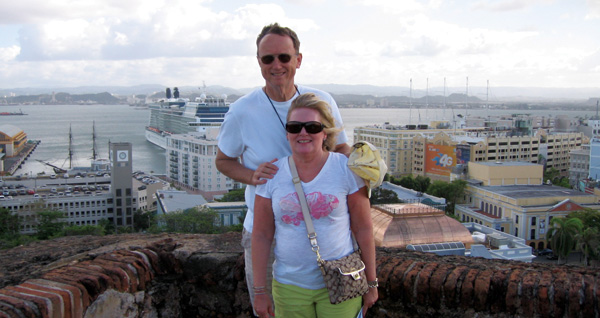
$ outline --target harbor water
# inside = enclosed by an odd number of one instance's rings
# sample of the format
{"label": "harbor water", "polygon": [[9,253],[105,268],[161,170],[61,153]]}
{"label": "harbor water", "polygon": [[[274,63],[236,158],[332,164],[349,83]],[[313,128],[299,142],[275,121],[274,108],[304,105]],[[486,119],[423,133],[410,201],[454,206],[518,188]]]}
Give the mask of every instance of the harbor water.
{"label": "harbor water", "polygon": [[[133,147],[133,169],[156,174],[164,174],[166,170],[166,158],[164,150],[146,141],[145,136],[145,127],[148,123],[150,111],[146,109],[139,109],[126,105],[22,105],[18,106],[0,106],[0,111],[15,112],[21,110],[28,115],[16,116],[0,116],[0,125],[9,124],[21,129],[28,135],[28,139],[42,141],[20,169],[15,172],[16,175],[25,175],[43,172],[52,174],[52,169],[36,160],[40,160],[68,169],[69,127],[72,131],[73,166],[89,166],[92,153],[92,142],[93,128],[95,124],[97,152],[100,158],[108,158],[108,142],[131,142]],[[464,110],[458,111],[434,109],[425,110],[413,109],[371,108],[340,108],[345,125],[345,129],[351,143],[353,129],[359,126],[387,123],[394,124],[424,123],[431,120],[451,119],[453,114],[465,114]],[[549,117],[549,111],[484,110],[483,109],[468,110],[468,115],[483,116],[494,116],[503,114],[524,113]],[[586,111],[552,111],[552,115],[591,116],[596,112]]]}

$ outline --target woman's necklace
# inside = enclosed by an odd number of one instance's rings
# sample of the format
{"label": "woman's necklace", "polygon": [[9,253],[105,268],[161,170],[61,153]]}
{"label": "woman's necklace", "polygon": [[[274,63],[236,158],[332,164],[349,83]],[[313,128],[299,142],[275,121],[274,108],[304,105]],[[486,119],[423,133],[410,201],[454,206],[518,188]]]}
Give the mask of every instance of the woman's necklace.
{"label": "woman's necklace", "polygon": [[[285,131],[285,125],[280,117],[278,112],[275,107],[273,102],[269,96],[266,91],[266,86],[264,90],[263,90],[270,103],[272,107],[272,108],[276,114],[277,117],[282,125]],[[298,95],[300,95],[300,93],[297,86],[295,84],[294,87],[295,88]]]}

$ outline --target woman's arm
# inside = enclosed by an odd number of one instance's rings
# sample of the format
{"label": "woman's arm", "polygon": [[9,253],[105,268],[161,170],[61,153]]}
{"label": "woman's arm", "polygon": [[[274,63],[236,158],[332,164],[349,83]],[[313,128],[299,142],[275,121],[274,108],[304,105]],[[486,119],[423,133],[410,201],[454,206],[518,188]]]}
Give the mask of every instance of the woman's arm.
{"label": "woman's arm", "polygon": [[[361,250],[361,257],[365,265],[365,272],[367,277],[367,281],[376,281],[376,273],[375,246],[374,241],[372,219],[371,221],[370,203],[367,194],[366,186],[347,197],[350,216],[351,229]],[[363,296],[364,307],[363,314],[366,314],[367,309],[371,307],[378,299],[378,292],[377,288],[369,288],[368,293]]]}
{"label": "woman's arm", "polygon": [[251,246],[252,254],[252,265],[254,282],[255,286],[248,286],[248,288],[261,287],[265,287],[265,293],[260,293],[255,294],[253,307],[257,314],[262,317],[266,314],[274,316],[273,305],[269,296],[266,292],[266,270],[274,235],[275,229],[274,217],[271,202],[271,200],[257,195],[255,196],[254,217]]}

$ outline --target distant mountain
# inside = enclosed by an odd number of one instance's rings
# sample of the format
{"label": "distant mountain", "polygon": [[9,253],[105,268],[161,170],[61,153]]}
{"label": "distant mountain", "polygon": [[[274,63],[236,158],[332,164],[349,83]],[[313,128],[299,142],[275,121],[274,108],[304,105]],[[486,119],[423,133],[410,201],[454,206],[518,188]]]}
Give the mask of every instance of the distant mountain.
{"label": "distant mountain", "polygon": [[[469,87],[469,98],[476,97],[480,100],[494,102],[510,102],[519,101],[523,102],[544,101],[570,101],[583,102],[600,97],[600,88],[553,88],[519,87],[491,87],[488,91],[487,87]],[[164,95],[167,86],[156,84],[146,84],[148,85],[124,86],[89,86],[54,88],[16,88],[6,89],[0,88],[0,96],[21,95],[34,95],[58,93],[83,94],[94,94],[104,92],[108,92],[114,95],[124,96],[139,95]],[[427,95],[431,98],[435,96],[443,96],[444,87],[432,87],[427,90],[413,88],[412,93],[409,87],[397,86],[352,85],[332,84],[305,84],[308,86],[315,87],[335,95],[342,95],[346,94],[358,96],[362,99],[367,97],[376,98],[400,96],[407,97],[411,96],[415,99],[421,98]],[[224,94],[234,97],[242,96],[255,88],[241,88],[237,89],[218,85],[206,86],[206,93],[212,95],[220,95]],[[194,95],[201,94],[203,89],[197,86],[178,86],[181,95]],[[446,97],[455,94],[462,95],[463,101],[466,93],[466,87],[446,87]]]}

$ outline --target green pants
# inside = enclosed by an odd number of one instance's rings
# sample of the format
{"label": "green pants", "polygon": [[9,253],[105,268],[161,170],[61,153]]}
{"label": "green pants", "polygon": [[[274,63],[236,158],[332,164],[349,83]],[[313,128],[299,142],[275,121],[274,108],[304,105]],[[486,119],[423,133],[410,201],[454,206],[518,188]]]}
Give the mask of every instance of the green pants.
{"label": "green pants", "polygon": [[330,303],[327,289],[325,288],[314,290],[307,289],[292,285],[278,283],[274,278],[272,285],[272,289],[275,306],[275,317],[296,318],[347,318],[353,318],[357,316],[362,304],[362,297],[357,297],[335,305]]}

